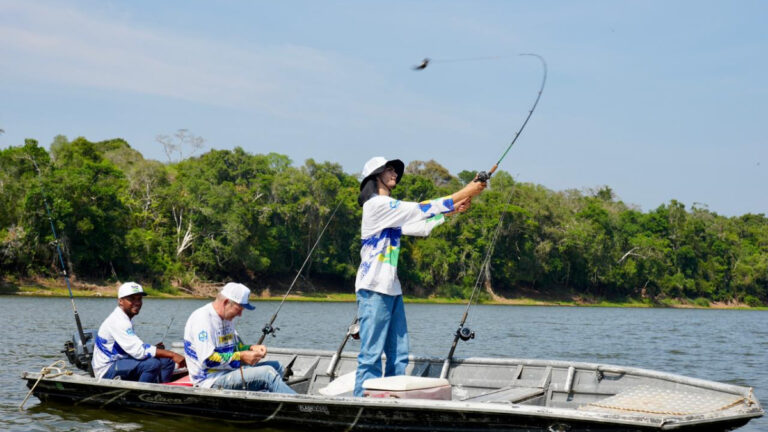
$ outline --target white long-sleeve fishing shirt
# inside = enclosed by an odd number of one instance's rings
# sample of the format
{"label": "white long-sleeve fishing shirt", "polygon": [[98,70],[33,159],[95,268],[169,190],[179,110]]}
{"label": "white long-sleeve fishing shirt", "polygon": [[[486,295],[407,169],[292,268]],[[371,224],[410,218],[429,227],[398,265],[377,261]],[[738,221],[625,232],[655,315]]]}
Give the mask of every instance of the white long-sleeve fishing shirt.
{"label": "white long-sleeve fishing shirt", "polygon": [[131,358],[142,360],[156,356],[156,347],[143,342],[135,333],[132,321],[118,305],[99,327],[96,338],[92,364],[95,377],[99,378],[103,377],[113,363],[120,359]]}
{"label": "white long-sleeve fishing shirt", "polygon": [[363,289],[394,296],[403,294],[397,274],[397,266],[400,250],[400,235],[426,236],[437,226],[445,221],[443,214],[454,210],[454,203],[450,196],[418,203],[400,201],[387,196],[376,195],[364,203],[361,230],[362,247],[361,252],[361,263],[358,270],[355,285],[356,291]]}

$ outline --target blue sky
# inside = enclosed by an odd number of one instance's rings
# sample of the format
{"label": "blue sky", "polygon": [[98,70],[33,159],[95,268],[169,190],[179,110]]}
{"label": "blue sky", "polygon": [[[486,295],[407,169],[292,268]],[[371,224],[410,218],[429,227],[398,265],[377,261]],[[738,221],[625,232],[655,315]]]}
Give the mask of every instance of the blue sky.
{"label": "blue sky", "polygon": [[[206,148],[229,149],[239,146],[252,153],[276,152],[288,155],[298,166],[308,158],[340,163],[348,173],[357,173],[369,156],[380,155],[406,161],[435,159],[452,171],[489,169],[512,139],[534,101],[543,70],[535,58],[517,56],[531,51],[545,57],[549,67],[548,81],[536,113],[500,167],[521,181],[539,183],[553,190],[611,187],[622,201],[646,211],[675,199],[729,216],[768,212],[768,23],[768,1],[337,1],[214,1],[0,0],[0,129],[0,148],[20,145],[30,137],[47,147],[57,134],[94,140],[122,137],[149,159],[167,160],[156,135],[171,135],[181,127],[206,140]],[[437,60],[423,72],[409,69],[426,56]],[[436,61],[499,56],[492,60],[440,62]]]}

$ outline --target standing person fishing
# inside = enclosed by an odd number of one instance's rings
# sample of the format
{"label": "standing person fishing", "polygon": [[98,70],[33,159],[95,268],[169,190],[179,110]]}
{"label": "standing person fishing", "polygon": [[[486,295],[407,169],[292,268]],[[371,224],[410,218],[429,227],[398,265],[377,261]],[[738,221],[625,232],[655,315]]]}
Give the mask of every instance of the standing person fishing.
{"label": "standing person fishing", "polygon": [[400,249],[400,235],[428,236],[433,228],[445,222],[445,216],[467,210],[471,203],[471,198],[481,193],[486,187],[486,182],[473,181],[457,192],[449,196],[422,202],[405,202],[391,198],[391,191],[403,177],[404,165],[399,159],[389,160],[383,157],[375,157],[367,161],[363,169],[358,203],[363,207],[361,230],[361,263],[357,273],[355,285],[359,316],[361,348],[358,357],[354,396],[363,397],[363,381],[382,376],[381,363],[382,354],[386,354],[385,376],[403,375],[408,362],[409,343],[400,282],[397,275],[397,265]]}

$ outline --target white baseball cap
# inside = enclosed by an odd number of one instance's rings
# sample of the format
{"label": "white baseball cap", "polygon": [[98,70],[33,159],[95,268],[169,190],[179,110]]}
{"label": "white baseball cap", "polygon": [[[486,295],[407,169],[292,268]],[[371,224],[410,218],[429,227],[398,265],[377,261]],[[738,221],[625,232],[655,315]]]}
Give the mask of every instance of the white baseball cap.
{"label": "white baseball cap", "polygon": [[249,304],[250,289],[244,285],[239,283],[229,282],[222,288],[221,293],[223,296],[234,302],[240,304],[244,308],[250,310],[256,309],[253,305]]}
{"label": "white baseball cap", "polygon": [[118,292],[118,299],[135,294],[140,293],[144,296],[148,295],[143,290],[142,286],[137,283],[133,282],[126,282],[119,287]]}

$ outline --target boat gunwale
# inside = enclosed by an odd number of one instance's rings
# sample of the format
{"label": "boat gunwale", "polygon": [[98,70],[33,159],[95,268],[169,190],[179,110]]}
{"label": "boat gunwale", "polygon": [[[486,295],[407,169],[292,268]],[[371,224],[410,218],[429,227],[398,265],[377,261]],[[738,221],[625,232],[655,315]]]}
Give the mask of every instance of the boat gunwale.
{"label": "boat gunwale", "polygon": [[[583,362],[560,360],[514,358],[468,357],[464,358],[454,358],[452,362],[453,367],[463,364],[470,364],[500,366],[539,366],[544,367],[549,366],[566,369],[571,366],[577,369],[592,370],[608,373],[625,373],[650,378],[667,380],[677,383],[695,386],[710,390],[720,391],[749,398],[760,407],[759,403],[753,396],[753,388],[672,373],[630,366],[617,365],[602,363]],[[298,350],[287,348],[276,348],[270,348],[270,353],[288,355],[296,354],[321,357],[334,355],[332,351],[306,349],[308,350]],[[442,364],[445,359],[436,357],[417,356],[409,354],[409,363],[426,362]],[[356,358],[356,353],[346,353],[341,357]]]}

